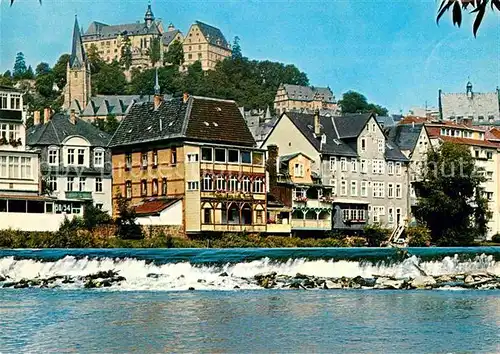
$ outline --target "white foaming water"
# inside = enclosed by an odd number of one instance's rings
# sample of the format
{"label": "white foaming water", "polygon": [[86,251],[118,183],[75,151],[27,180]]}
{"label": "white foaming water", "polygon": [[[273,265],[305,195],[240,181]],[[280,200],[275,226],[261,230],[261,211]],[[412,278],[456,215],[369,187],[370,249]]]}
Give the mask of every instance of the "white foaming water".
{"label": "white foaming water", "polygon": [[[500,262],[495,261],[493,256],[481,255],[471,260],[464,261],[455,256],[436,261],[421,261],[415,256],[398,263],[375,263],[341,260],[323,260],[291,259],[286,262],[278,262],[265,258],[258,260],[220,266],[195,265],[185,262],[157,265],[133,258],[119,259],[106,258],[102,259],[78,258],[67,256],[57,261],[45,262],[33,260],[16,260],[12,257],[0,258],[0,275],[7,276],[9,281],[17,281],[22,279],[47,278],[53,276],[83,276],[103,271],[114,270],[127,279],[119,285],[115,284],[109,289],[118,290],[185,290],[189,288],[212,290],[230,290],[237,286],[243,289],[260,289],[255,283],[245,280],[253,278],[256,274],[274,272],[280,274],[293,276],[298,273],[320,277],[352,277],[361,276],[369,279],[375,275],[392,276],[399,278],[406,277],[414,277],[420,274],[415,263],[429,275],[477,272],[489,272],[500,276]],[[80,280],[73,284],[60,284],[62,288],[80,288],[84,285]],[[157,278],[147,277],[150,273],[157,274]],[[220,276],[224,271],[230,276]]]}

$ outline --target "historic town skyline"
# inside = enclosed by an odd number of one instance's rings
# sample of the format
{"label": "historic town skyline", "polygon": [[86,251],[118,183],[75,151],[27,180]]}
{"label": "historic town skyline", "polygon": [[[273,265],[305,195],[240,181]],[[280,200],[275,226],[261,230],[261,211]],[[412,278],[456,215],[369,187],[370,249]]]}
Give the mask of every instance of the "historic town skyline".
{"label": "historic town skyline", "polygon": [[[494,17],[486,18],[476,40],[470,32],[470,19],[466,18],[462,29],[452,28],[451,23],[444,21],[437,27],[435,23],[435,3],[430,1],[407,4],[394,4],[389,10],[373,4],[354,4],[338,1],[319,7],[318,3],[296,4],[246,2],[241,4],[224,3],[224,7],[197,3],[189,7],[170,2],[167,7],[160,1],[152,1],[155,16],[162,19],[166,27],[171,22],[185,34],[194,21],[201,20],[220,28],[230,42],[236,36],[240,37],[244,55],[250,58],[274,60],[294,64],[307,73],[311,83],[331,87],[337,98],[350,89],[362,92],[372,101],[388,107],[391,113],[405,112],[413,106],[437,106],[437,92],[439,88],[449,92],[462,92],[465,78],[474,82],[477,91],[493,91],[500,81],[500,72],[495,64],[498,51],[492,43],[500,24]],[[124,2],[76,2],[62,3],[46,0],[42,6],[28,2],[20,2],[11,7],[4,1],[0,6],[0,35],[4,44],[0,52],[0,72],[12,69],[16,52],[23,51],[28,63],[34,66],[43,61],[53,64],[61,54],[70,50],[71,26],[76,12],[85,31],[91,21],[101,21],[108,24],[131,23],[142,19],[147,3],[142,1]],[[37,21],[17,21],[18,17],[25,18],[35,17]],[[47,27],[59,27],[56,32],[43,30]]]}

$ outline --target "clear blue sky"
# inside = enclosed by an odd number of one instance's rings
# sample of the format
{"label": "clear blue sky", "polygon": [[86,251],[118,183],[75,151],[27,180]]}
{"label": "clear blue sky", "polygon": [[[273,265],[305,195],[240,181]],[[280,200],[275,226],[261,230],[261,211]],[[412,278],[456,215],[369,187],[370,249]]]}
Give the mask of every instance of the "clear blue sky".
{"label": "clear blue sky", "polygon": [[[243,54],[249,58],[274,60],[294,64],[307,73],[311,83],[316,86],[329,85],[338,99],[347,90],[357,90],[366,95],[369,100],[388,107],[393,114],[416,105],[437,105],[437,92],[439,88],[447,92],[463,91],[469,76],[477,91],[493,91],[500,83],[500,15],[489,10],[476,40],[471,33],[471,16],[465,16],[463,27],[459,29],[453,27],[447,13],[438,28],[435,22],[437,2],[433,0],[388,0],[274,1],[185,1],[181,3],[164,0],[152,0],[154,15],[167,24],[171,22],[185,33],[193,21],[200,20],[219,27],[230,42],[237,34],[241,39]],[[37,0],[19,0],[10,8],[8,0],[0,0],[0,72],[11,69],[17,52],[24,51],[28,65],[45,61],[53,65],[60,55],[70,50],[71,34],[75,12],[85,30],[93,20],[111,24],[133,22],[143,19],[147,0],[44,0],[40,7]]]}

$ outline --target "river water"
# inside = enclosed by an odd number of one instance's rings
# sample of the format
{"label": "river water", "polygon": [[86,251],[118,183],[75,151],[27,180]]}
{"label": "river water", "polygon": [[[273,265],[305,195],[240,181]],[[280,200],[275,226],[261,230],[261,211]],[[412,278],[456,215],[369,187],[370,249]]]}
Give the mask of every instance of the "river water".
{"label": "river water", "polygon": [[[433,290],[290,290],[262,289],[248,279],[259,273],[275,272],[292,276],[299,273],[321,277],[346,277],[382,275],[400,278],[416,276],[419,268],[431,275],[476,272],[485,272],[500,275],[500,248],[442,248],[408,249],[408,257],[392,249],[309,249],[143,250],[0,250],[0,274],[12,280],[43,278],[60,275],[76,278],[101,271],[114,270],[127,279],[106,289],[85,289],[82,282],[59,284],[54,288],[0,289],[0,353],[39,352],[98,352],[102,353],[145,352],[228,352],[235,353],[258,352],[413,353],[500,353],[500,290],[465,290],[460,288]],[[187,291],[192,286],[196,291]]]}

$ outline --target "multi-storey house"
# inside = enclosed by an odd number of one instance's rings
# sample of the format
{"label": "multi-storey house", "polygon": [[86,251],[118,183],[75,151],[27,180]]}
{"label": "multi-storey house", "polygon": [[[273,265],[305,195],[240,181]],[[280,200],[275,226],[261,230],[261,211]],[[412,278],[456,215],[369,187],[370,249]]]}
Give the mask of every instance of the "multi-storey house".
{"label": "multi-storey house", "polygon": [[486,180],[481,186],[481,191],[483,195],[488,201],[488,205],[492,213],[492,217],[488,225],[489,229],[485,239],[491,239],[492,236],[500,231],[500,210],[499,185],[500,185],[499,166],[500,162],[499,155],[500,144],[494,139],[487,140],[486,136],[487,130],[472,126],[472,119],[464,118],[457,123],[449,121],[432,121],[424,123],[433,146],[438,148],[442,142],[451,142],[468,146],[472,156],[475,160],[478,171],[483,174]]}
{"label": "multi-storey house", "polygon": [[218,62],[232,55],[231,47],[224,36],[220,29],[209,25],[199,21],[196,21],[190,28],[184,39],[183,45],[184,55],[184,69],[195,62],[200,61],[203,70],[213,70]]}
{"label": "multi-storey house", "polygon": [[107,147],[110,137],[86,121],[78,118],[75,113],[52,115],[51,109],[45,109],[43,123],[40,119],[40,112],[35,112],[34,124],[27,132],[27,143],[30,148],[40,152],[40,170],[44,183],[44,193],[58,200],[57,208],[69,214],[82,214],[82,204],[92,202],[98,208],[111,213],[111,156]]}
{"label": "multi-storey house", "polygon": [[333,93],[329,87],[314,87],[286,84],[280,84],[277,91],[274,102],[274,108],[278,115],[287,111],[299,111],[297,112],[320,110],[322,114],[326,115],[328,112],[332,115],[338,115],[340,112]]}
{"label": "multi-storey house", "polygon": [[218,232],[233,231],[262,232],[266,231],[266,187],[264,151],[258,148],[235,102],[224,100],[185,95],[181,98],[175,98],[165,101],[158,94],[153,102],[134,104],[124,119],[111,141],[113,165],[113,194],[128,198],[138,214],[139,223],[145,225],[180,225],[184,233]]}
{"label": "multi-storey house", "polygon": [[45,200],[39,196],[38,154],[26,148],[26,136],[25,131],[26,113],[24,109],[22,92],[10,87],[0,86],[0,224],[2,228],[23,228],[23,223],[26,223],[27,213],[34,214],[45,214]]}
{"label": "multi-storey house", "polygon": [[[287,112],[282,115],[274,128],[264,142],[263,147],[274,145],[278,147],[283,162],[288,162],[289,174],[295,177],[294,208],[292,216],[292,230],[304,225],[307,230],[325,230],[329,226],[320,220],[326,220],[331,208],[331,230],[359,230],[369,223],[376,223],[395,228],[407,219],[409,210],[408,195],[408,159],[397,146],[386,138],[374,115],[369,114],[332,117],[320,116],[317,110],[315,114],[305,114],[294,112]],[[306,221],[317,213],[317,227]],[[315,207],[314,212],[299,213],[299,204],[303,211]],[[303,178],[305,183],[296,183]]]}

